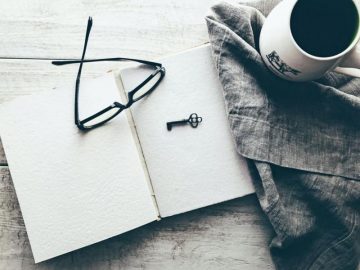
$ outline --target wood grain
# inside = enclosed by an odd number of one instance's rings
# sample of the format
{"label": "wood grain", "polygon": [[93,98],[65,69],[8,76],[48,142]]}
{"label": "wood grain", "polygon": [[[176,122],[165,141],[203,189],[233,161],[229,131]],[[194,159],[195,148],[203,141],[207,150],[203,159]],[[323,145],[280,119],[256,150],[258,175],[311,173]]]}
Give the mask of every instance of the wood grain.
{"label": "wood grain", "polygon": [[[1,5],[0,14],[0,104],[21,95],[26,95],[42,91],[50,91],[57,86],[73,87],[77,66],[55,67],[45,58],[58,59],[80,58],[87,18],[90,14],[94,19],[94,25],[89,44],[87,58],[119,56],[135,57],[152,59],[199,45],[208,40],[204,17],[214,0],[166,0],[116,0],[55,1],[37,0],[29,1],[25,0],[11,1],[0,0]],[[274,269],[268,250],[268,245],[273,233],[270,225],[261,210],[254,195],[183,214],[152,223],[122,235],[39,264],[35,265],[5,156],[0,140],[0,269],[10,270],[16,269],[152,269]],[[96,77],[111,69],[122,66],[116,63],[102,63],[93,65],[86,65],[84,77]]]}
{"label": "wood grain", "polygon": [[138,0],[116,1],[91,0],[85,1],[65,1],[29,0],[3,1],[0,11],[0,48],[1,46],[0,57],[65,58],[79,58],[81,53],[88,15],[94,18],[94,25],[91,35],[88,50],[88,57],[94,57],[119,56],[156,57],[195,46],[208,40],[207,31],[204,18],[214,0],[169,0],[165,1],[161,0],[142,1]]}
{"label": "wood grain", "polygon": [[36,265],[34,264],[28,239],[8,168],[2,167],[0,173],[0,269],[119,269],[209,269],[236,269],[240,270],[269,269],[274,269],[267,246],[270,240],[272,233],[268,222],[262,213],[254,195],[168,218],[147,225],[124,234]]}

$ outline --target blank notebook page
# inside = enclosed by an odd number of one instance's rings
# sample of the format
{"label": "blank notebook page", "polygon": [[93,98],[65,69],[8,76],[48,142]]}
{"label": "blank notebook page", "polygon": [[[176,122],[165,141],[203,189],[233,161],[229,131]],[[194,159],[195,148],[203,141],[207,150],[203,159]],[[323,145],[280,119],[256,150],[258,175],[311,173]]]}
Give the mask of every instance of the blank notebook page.
{"label": "blank notebook page", "polygon": [[[153,93],[136,104],[132,109],[133,116],[157,200],[161,216],[169,216],[242,196],[254,192],[247,165],[246,160],[237,154],[228,123],[224,106],[221,86],[212,59],[210,46],[203,46],[198,48],[159,60],[166,69],[166,75],[164,79]],[[121,71],[122,80],[125,89],[129,90],[139,81],[144,78],[148,71],[144,66],[129,68]],[[179,120],[189,117],[190,113],[196,113],[203,118],[203,122],[195,129],[189,126],[176,126],[169,132],[166,128],[166,121]]]}
{"label": "blank notebook page", "polygon": [[[36,263],[125,232],[157,219],[157,213],[152,200],[137,149],[125,114],[121,114],[109,124],[85,133],[78,130],[74,123],[74,89],[59,89],[31,96],[22,97],[8,104],[3,104],[0,111],[0,131],[16,192],[22,212],[33,253]],[[103,77],[81,84],[80,89],[82,105],[80,108],[82,112],[93,113],[109,105],[120,98],[112,73]]]}

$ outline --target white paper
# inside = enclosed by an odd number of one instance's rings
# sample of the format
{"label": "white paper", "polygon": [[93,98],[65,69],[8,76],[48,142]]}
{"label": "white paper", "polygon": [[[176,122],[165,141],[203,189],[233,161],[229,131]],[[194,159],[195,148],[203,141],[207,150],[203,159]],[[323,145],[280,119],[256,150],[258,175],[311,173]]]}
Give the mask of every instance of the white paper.
{"label": "white paper", "polygon": [[[74,123],[74,89],[60,89],[37,95],[22,97],[9,104],[1,105],[0,116],[0,133],[5,150],[14,184],[24,219],[35,261],[39,262],[108,238],[114,236],[150,222],[157,218],[157,213],[153,204],[139,156],[125,114],[120,115],[107,125],[85,133],[78,130]],[[80,108],[84,116],[94,110],[103,108],[120,99],[113,75],[109,74],[104,77],[81,84],[80,89],[82,100]]]}
{"label": "white paper", "polygon": [[[204,46],[183,53],[160,60],[166,69],[166,76],[159,86],[151,95],[137,103],[132,110],[139,137],[159,207],[162,218],[249,194],[254,192],[247,165],[246,160],[238,155],[231,135],[225,111],[222,90],[211,56],[210,46]],[[121,76],[125,89],[129,90],[148,74],[148,70],[143,66],[136,68],[132,68],[121,71]],[[176,126],[169,132],[166,128],[166,122],[189,117],[190,113],[196,113],[203,118],[203,122],[195,129],[189,126]]]}

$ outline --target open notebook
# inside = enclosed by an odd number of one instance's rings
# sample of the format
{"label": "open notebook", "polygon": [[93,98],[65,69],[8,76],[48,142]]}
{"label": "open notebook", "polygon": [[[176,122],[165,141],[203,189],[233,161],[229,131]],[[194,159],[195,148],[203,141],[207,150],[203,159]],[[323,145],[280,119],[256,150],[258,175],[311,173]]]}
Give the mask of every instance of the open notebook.
{"label": "open notebook", "polygon": [[[126,113],[122,113],[106,125],[85,133],[78,130],[73,121],[74,89],[60,89],[30,96],[21,97],[7,104],[0,105],[0,132],[35,260],[39,262],[125,232],[159,219],[242,196],[253,192],[246,161],[236,153],[225,112],[221,86],[213,63],[209,46],[203,46],[160,60],[166,69],[166,77],[152,94],[138,102]],[[82,83],[80,93],[86,93],[86,97],[80,98],[86,104],[82,108],[85,115],[107,106],[114,101],[123,99],[124,93],[146,76],[146,67],[134,66]],[[174,127],[170,133],[166,128],[166,121],[184,119],[194,112],[203,117],[203,121],[195,130],[189,126]]]}

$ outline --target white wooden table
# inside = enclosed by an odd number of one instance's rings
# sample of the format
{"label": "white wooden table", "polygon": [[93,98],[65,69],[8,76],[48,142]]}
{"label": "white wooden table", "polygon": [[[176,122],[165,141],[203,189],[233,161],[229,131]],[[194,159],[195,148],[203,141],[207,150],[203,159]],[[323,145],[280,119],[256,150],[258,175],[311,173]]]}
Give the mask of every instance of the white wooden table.
{"label": "white wooden table", "polygon": [[[50,91],[59,85],[73,87],[77,66],[57,67],[50,65],[50,59],[60,59],[79,58],[82,50],[87,18],[90,14],[95,21],[88,48],[87,58],[124,56],[153,59],[168,54],[184,50],[208,41],[207,31],[204,18],[213,1],[209,0],[114,0],[76,1],[20,0],[14,1],[0,0],[0,103],[20,95],[25,95],[41,91]],[[125,234],[39,264],[34,264],[26,232],[11,179],[7,162],[0,143],[0,269],[177,269],[274,269],[268,249],[273,232],[254,195],[198,210],[155,222]],[[120,64],[113,63],[100,63],[92,66],[84,76],[95,77]]]}

